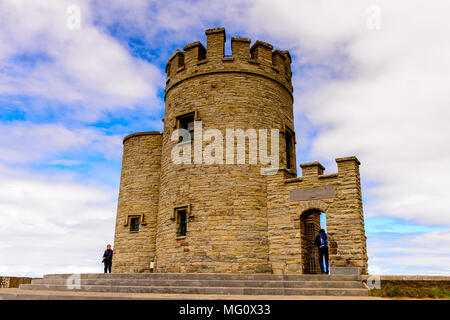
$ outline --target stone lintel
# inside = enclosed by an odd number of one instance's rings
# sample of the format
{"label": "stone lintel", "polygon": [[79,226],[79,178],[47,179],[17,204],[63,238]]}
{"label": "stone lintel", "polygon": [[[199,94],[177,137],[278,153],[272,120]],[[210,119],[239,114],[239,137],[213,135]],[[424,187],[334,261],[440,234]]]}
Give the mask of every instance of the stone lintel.
{"label": "stone lintel", "polygon": [[225,28],[223,27],[219,27],[221,28],[214,28],[205,30],[205,34],[207,35],[217,33],[224,33],[225,35]]}
{"label": "stone lintel", "polygon": [[184,46],[183,49],[185,51],[186,51],[192,48],[196,47],[203,48],[201,49],[206,50],[202,43],[200,41],[196,41],[196,42],[191,43]]}
{"label": "stone lintel", "polygon": [[330,198],[334,198],[334,187],[332,186],[327,186],[323,187],[319,187],[304,189],[291,190],[290,193],[290,201],[303,201],[323,199]]}
{"label": "stone lintel", "polygon": [[177,49],[168,59],[168,63],[170,63],[175,57],[175,56],[179,54],[183,54],[183,52],[181,50]]}
{"label": "stone lintel", "polygon": [[238,42],[251,43],[251,39],[250,38],[238,37],[231,37],[231,41],[234,42]]}
{"label": "stone lintel", "polygon": [[335,159],[335,160],[337,163],[347,161],[354,161],[359,165],[361,164],[359,160],[358,160],[356,156],[351,156],[347,157],[344,157]]}
{"label": "stone lintel", "polygon": [[304,163],[300,164],[300,166],[301,168],[312,167],[316,166],[323,170],[325,170],[325,167],[317,161],[313,162]]}
{"label": "stone lintel", "polygon": [[146,132],[141,132],[135,133],[128,135],[123,139],[123,143],[127,140],[133,137],[149,135],[162,135],[162,133],[158,131],[150,131]]}
{"label": "stone lintel", "polygon": [[258,47],[264,47],[269,50],[271,51],[273,50],[273,46],[271,44],[264,42],[260,40],[257,40],[252,46],[250,49],[250,52],[252,52]]}

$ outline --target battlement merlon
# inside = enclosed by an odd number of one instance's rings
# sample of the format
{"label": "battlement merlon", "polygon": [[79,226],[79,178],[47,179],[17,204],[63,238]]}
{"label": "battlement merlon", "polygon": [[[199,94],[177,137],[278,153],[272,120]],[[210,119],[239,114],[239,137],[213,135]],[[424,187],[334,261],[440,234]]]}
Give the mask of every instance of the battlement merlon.
{"label": "battlement merlon", "polygon": [[336,178],[338,177],[346,179],[355,179],[359,180],[359,169],[360,161],[354,156],[349,156],[335,159],[338,169],[338,173],[324,174],[325,167],[317,161],[313,162],[304,163],[300,164],[302,171],[302,178],[299,180],[312,180],[328,178]]}
{"label": "battlement merlon", "polygon": [[360,162],[357,158],[356,156],[348,156],[350,157],[337,158],[336,160],[338,169],[338,173],[341,178],[345,180],[352,180],[357,183],[359,184],[360,178],[360,174],[359,170]]}
{"label": "battlement merlon", "polygon": [[276,49],[274,50],[272,45],[262,41],[258,40],[250,47],[251,39],[239,37],[231,37],[231,56],[225,56],[225,48],[226,36],[224,28],[207,29],[205,32],[207,40],[206,48],[198,41],[185,45],[182,51],[178,49],[170,56],[166,65],[166,72],[167,76],[166,89],[179,81],[195,74],[210,73],[215,71],[226,72],[239,71],[243,72],[260,74],[275,80],[284,86],[292,94],[292,88],[291,57],[288,51]]}
{"label": "battlement merlon", "polygon": [[318,179],[319,175],[323,175],[323,170],[324,172],[325,168],[323,165],[316,161],[317,162],[312,162],[300,164],[300,166],[302,170],[302,178],[305,179]]}
{"label": "battlement merlon", "polygon": [[205,31],[207,38],[207,55],[206,55],[209,60],[220,60],[224,57],[225,49],[225,45],[226,37],[224,28],[216,28],[214,29],[209,29]]}

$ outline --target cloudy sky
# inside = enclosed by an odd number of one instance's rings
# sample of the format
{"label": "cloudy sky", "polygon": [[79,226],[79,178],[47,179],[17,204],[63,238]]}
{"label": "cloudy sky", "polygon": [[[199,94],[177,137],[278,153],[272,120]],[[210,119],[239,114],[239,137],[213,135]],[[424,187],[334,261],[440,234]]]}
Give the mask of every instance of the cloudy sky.
{"label": "cloudy sky", "polygon": [[[264,41],[291,52],[293,63],[298,163],[320,160],[330,173],[337,171],[333,158],[355,154],[360,159],[369,254],[369,272],[388,274],[450,274],[450,266],[450,124],[450,26],[448,22],[449,2],[445,0],[422,1],[418,0],[375,1],[355,0],[338,1],[300,0],[223,1],[59,0],[0,0],[0,275],[19,275],[40,276],[46,273],[102,271],[100,261],[105,244],[113,242],[123,137],[132,132],[162,129],[164,69],[167,58],[172,52],[188,43],[199,40],[205,43],[204,29],[224,26],[227,32],[227,52],[230,52],[230,36],[241,36]],[[81,10],[81,23],[78,29],[73,19],[77,7]]]}

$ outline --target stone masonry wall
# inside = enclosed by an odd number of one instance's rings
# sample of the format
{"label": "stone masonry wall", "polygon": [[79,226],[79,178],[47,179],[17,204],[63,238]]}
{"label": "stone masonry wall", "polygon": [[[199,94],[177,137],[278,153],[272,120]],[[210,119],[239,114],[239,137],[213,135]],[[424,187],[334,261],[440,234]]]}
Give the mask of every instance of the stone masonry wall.
{"label": "stone masonry wall", "polygon": [[[302,246],[302,239],[300,227],[300,215],[308,210],[317,210],[326,214],[328,240],[337,244],[337,249],[330,250],[330,266],[343,267],[359,267],[361,273],[367,274],[367,256],[359,172],[359,161],[354,157],[336,159],[338,166],[338,174],[323,175],[324,168],[317,162],[302,164],[302,178],[296,178],[291,174],[285,171],[279,171],[276,175],[268,176],[268,212],[269,252],[273,273],[287,273],[304,272],[304,263],[301,250]],[[296,194],[291,193],[296,190],[304,191]]]}
{"label": "stone masonry wall", "polygon": [[[116,223],[112,272],[121,273],[150,272],[150,262],[155,260],[156,228],[159,196],[161,149],[162,135],[158,132],[144,132],[126,137],[124,141],[123,161]],[[130,217],[140,217],[139,232],[130,232]]]}
{"label": "stone masonry wall", "polygon": [[[317,162],[302,164],[302,178],[297,178],[295,147],[290,157],[292,168],[287,168],[286,139],[288,132],[294,134],[291,58],[287,51],[273,50],[272,45],[257,40],[250,48],[251,39],[231,37],[232,56],[224,56],[225,29],[220,28],[207,30],[206,48],[199,42],[190,43],[170,57],[166,67],[164,132],[146,132],[134,134],[125,138],[114,247],[113,272],[150,272],[150,263],[155,262],[155,272],[294,273],[305,273],[305,238],[302,232],[300,215],[309,210],[326,213],[331,264],[337,267],[358,266],[362,273],[367,273],[367,257],[358,160],[354,157],[337,159],[339,173],[323,175],[324,168]],[[175,164],[172,160],[172,152],[178,141],[172,141],[171,136],[179,126],[178,117],[192,112],[198,125],[201,120],[203,134],[209,129],[217,129],[223,136],[223,163],[205,163]],[[268,129],[268,154],[271,150],[270,129],[280,130],[279,145],[280,170],[271,175],[262,175],[260,169],[268,166],[260,164],[249,164],[249,143],[245,149],[246,159],[244,164],[226,164],[226,129]],[[187,208],[187,236],[177,236],[177,221],[175,213],[176,208]],[[130,217],[140,217],[139,232],[130,232]],[[202,142],[202,150],[212,142],[206,139]],[[193,160],[195,151],[192,145],[188,142]],[[199,141],[198,131],[194,141]]]}
{"label": "stone masonry wall", "polygon": [[19,288],[20,284],[31,284],[31,282],[32,278],[26,277],[14,277],[4,276],[0,276],[0,288]]}
{"label": "stone masonry wall", "polygon": [[[269,129],[276,128],[283,132],[285,124],[293,129],[292,87],[290,83],[290,57],[286,52],[272,51],[272,46],[258,41],[250,51],[250,39],[232,38],[232,57],[224,57],[225,30],[221,29],[206,30],[207,40],[207,50],[198,42],[184,46],[184,52],[178,51],[169,59],[166,92],[166,106],[164,122],[158,226],[156,245],[157,258],[156,265],[157,272],[233,272],[250,273],[271,272],[267,234],[266,179],[260,172],[261,164],[248,164],[248,144],[246,150],[246,164],[174,164],[171,160],[171,152],[177,142],[169,140],[176,127],[176,117],[191,112],[196,112],[197,121],[201,119],[204,133],[207,129],[218,129],[223,134],[225,151],[225,129]],[[177,224],[173,217],[174,208],[185,205],[191,206],[186,237],[176,238]],[[284,157],[284,141],[281,137],[280,155]],[[209,143],[203,141],[203,148]]]}

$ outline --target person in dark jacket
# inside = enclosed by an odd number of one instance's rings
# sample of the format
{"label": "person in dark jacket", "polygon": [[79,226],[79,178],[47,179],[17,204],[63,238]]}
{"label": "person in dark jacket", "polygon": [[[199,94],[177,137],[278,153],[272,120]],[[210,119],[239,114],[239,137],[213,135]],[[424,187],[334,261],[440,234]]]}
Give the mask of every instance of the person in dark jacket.
{"label": "person in dark jacket", "polygon": [[113,251],[110,244],[109,245],[108,243],[107,248],[104,253],[102,262],[104,263],[104,273],[107,273],[109,270],[109,273],[111,273],[112,261],[113,255]]}
{"label": "person in dark jacket", "polygon": [[[329,272],[329,262],[328,247],[327,234],[326,234],[324,229],[320,229],[319,234],[315,239],[315,244],[318,248],[319,254],[319,262],[321,270],[323,274],[328,274]],[[325,264],[324,262],[325,259]]]}

